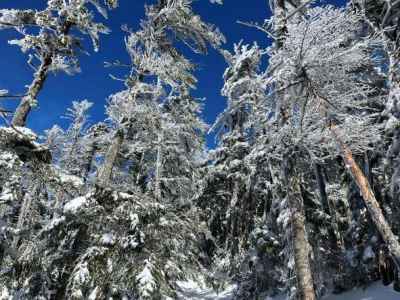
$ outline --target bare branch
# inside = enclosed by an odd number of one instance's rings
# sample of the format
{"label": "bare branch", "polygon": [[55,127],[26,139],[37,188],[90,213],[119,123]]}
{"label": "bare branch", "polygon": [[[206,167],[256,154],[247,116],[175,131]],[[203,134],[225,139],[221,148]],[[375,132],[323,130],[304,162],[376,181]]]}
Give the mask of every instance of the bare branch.
{"label": "bare branch", "polygon": [[262,26],[258,24],[254,23],[239,21],[237,21],[237,23],[245,26],[255,28],[265,33],[270,37],[275,40],[276,40],[276,37],[274,36],[267,30]]}

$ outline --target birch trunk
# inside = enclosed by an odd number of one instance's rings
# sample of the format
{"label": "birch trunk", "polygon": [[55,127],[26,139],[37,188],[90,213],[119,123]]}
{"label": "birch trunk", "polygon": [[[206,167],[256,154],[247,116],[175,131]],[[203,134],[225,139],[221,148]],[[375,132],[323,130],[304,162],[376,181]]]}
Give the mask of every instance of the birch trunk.
{"label": "birch trunk", "polygon": [[121,129],[116,132],[116,133],[114,137],[110,146],[109,147],[105,156],[105,160],[102,167],[101,167],[97,176],[97,185],[104,187],[108,185],[110,181],[113,169],[124,139],[124,135],[122,130]]}

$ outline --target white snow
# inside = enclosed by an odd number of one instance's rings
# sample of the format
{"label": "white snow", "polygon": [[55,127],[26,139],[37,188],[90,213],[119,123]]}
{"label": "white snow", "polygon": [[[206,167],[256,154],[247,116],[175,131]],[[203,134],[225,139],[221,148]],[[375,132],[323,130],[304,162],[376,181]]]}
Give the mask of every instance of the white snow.
{"label": "white snow", "polygon": [[233,300],[233,292],[235,288],[235,285],[231,285],[227,286],[224,290],[218,293],[211,288],[205,288],[200,286],[197,282],[190,280],[186,281],[177,281],[177,286],[178,284],[180,290],[178,293],[178,299],[185,300],[183,299],[202,300]]}
{"label": "white snow", "polygon": [[375,253],[373,251],[371,246],[369,246],[365,248],[363,255],[363,261],[366,261],[375,257]]}
{"label": "white snow", "polygon": [[108,246],[114,245],[115,243],[115,236],[111,233],[106,233],[104,234],[103,234],[100,241],[103,245]]}
{"label": "white snow", "polygon": [[166,218],[162,217],[159,219],[160,226],[168,226],[170,223]]}
{"label": "white snow", "polygon": [[140,293],[142,297],[151,297],[152,294],[156,287],[156,283],[153,277],[150,267],[151,263],[147,260],[146,259],[146,264],[143,270],[137,275],[136,280],[138,281],[139,285]]}
{"label": "white snow", "polygon": [[392,286],[384,287],[380,282],[376,282],[364,290],[362,289],[357,289],[338,295],[331,295],[323,298],[323,300],[400,300],[400,293],[394,291]]}
{"label": "white snow", "polygon": [[52,219],[46,227],[46,230],[51,230],[55,227],[59,225],[65,221],[65,216],[61,216],[63,217],[56,217]]}
{"label": "white snow", "polygon": [[84,206],[87,200],[87,198],[85,197],[79,197],[67,202],[64,206],[64,213],[75,213],[83,206]]}
{"label": "white snow", "polygon": [[100,290],[98,287],[94,287],[96,288],[94,289],[93,290],[90,294],[88,298],[88,300],[95,300],[99,298],[97,298]]}
{"label": "white snow", "polygon": [[139,223],[139,218],[137,214],[131,213],[129,215],[130,225],[130,229],[132,230],[136,229],[136,228]]}
{"label": "white snow", "polygon": [[128,200],[132,198],[133,196],[130,194],[123,192],[118,192],[118,197],[124,200]]}
{"label": "white snow", "polygon": [[78,284],[78,285],[82,285],[83,284],[89,280],[90,274],[88,267],[88,263],[86,262],[82,262],[84,263],[79,264],[77,268],[73,278],[74,282]]}
{"label": "white snow", "polygon": [[14,165],[15,166],[20,163],[17,156],[15,154],[8,152],[4,151],[6,152],[0,153],[0,167],[5,167],[3,168],[12,169]]}
{"label": "white snow", "polygon": [[393,116],[390,116],[389,120],[386,123],[385,127],[385,131],[390,131],[394,129],[399,123],[399,120]]}
{"label": "white snow", "polygon": [[30,129],[25,127],[21,127],[15,126],[13,128],[11,127],[0,127],[1,131],[8,135],[12,136],[16,136],[21,139],[28,139],[32,141],[34,141],[38,139],[38,136]]}
{"label": "white snow", "polygon": [[30,129],[26,127],[15,127],[18,131],[28,137],[33,140],[36,140],[38,138],[36,134]]}
{"label": "white snow", "polygon": [[1,291],[0,298],[0,300],[6,300],[10,299],[10,295],[8,290],[7,287],[3,287]]}
{"label": "white snow", "polygon": [[131,249],[135,249],[139,244],[136,240],[136,238],[132,236],[128,236],[121,239],[121,244],[124,249],[131,248]]}
{"label": "white snow", "polygon": [[283,226],[285,228],[287,227],[290,221],[291,215],[289,210],[287,209],[282,209],[278,217],[277,222],[278,224]]}
{"label": "white snow", "polygon": [[4,202],[8,202],[13,200],[14,198],[14,196],[10,190],[4,190],[3,193],[0,194],[0,201]]}
{"label": "white snow", "polygon": [[[322,298],[324,300],[400,300],[400,293],[394,291],[392,286],[383,286],[380,282],[377,282],[365,289],[360,288],[337,295],[329,295]],[[218,293],[210,288],[204,288],[194,281],[178,281],[177,283],[180,289],[178,295],[178,299],[182,300],[186,299],[199,300],[234,300],[233,294],[235,287],[234,285],[230,285]],[[285,300],[288,298],[282,295],[281,295],[276,297],[267,297],[262,300]]]}
{"label": "white snow", "polygon": [[83,182],[82,178],[72,175],[70,175],[63,173],[59,171],[58,174],[60,182],[60,183],[65,185],[66,184],[71,185],[75,188],[79,188],[83,186],[84,184],[84,180]]}

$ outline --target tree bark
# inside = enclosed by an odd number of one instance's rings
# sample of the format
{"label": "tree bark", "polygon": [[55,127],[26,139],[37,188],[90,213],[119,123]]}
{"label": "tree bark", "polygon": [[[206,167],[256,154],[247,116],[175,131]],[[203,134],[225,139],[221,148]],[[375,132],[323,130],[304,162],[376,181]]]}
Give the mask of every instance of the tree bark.
{"label": "tree bark", "polygon": [[400,269],[400,244],[397,237],[394,234],[389,224],[385,218],[368,180],[355,160],[349,147],[341,140],[338,128],[333,124],[331,124],[330,129],[334,138],[341,150],[344,161],[353,178],[357,184],[363,197],[364,203],[370,214],[372,220],[388,248],[391,255],[399,271]]}
{"label": "tree bark", "polygon": [[52,54],[47,54],[43,59],[39,68],[37,72],[35,73],[33,81],[29,88],[26,96],[22,98],[21,102],[18,107],[15,113],[12,121],[12,125],[15,126],[24,127],[26,124],[27,117],[30,112],[32,108],[32,101],[34,101],[41,90],[47,77],[48,71],[52,63]]}
{"label": "tree bark", "polygon": [[39,185],[34,185],[33,188],[32,192],[27,192],[24,197],[22,205],[20,209],[16,226],[17,234],[14,238],[12,244],[12,248],[16,253],[20,239],[20,232],[23,228],[23,227],[26,222],[26,218],[31,208],[32,203],[33,199],[39,188]]}
{"label": "tree bark", "polygon": [[[32,108],[32,101],[36,101],[37,96],[42,89],[47,78],[48,73],[52,63],[53,57],[53,53],[46,53],[42,58],[42,60],[38,70],[34,75],[34,79],[30,86],[27,93],[25,97],[23,97],[15,113],[12,121],[12,125],[14,126],[25,127],[27,118]],[[69,32],[73,24],[69,22],[65,22],[61,30],[60,35],[67,35]]]}
{"label": "tree bark", "polygon": [[96,153],[97,149],[97,144],[96,142],[92,142],[89,146],[89,148],[87,151],[87,156],[86,161],[83,168],[83,172],[82,175],[85,182],[86,182],[89,174],[92,167],[92,163]]}
{"label": "tree bark", "polygon": [[326,192],[326,187],[324,178],[322,170],[320,165],[316,164],[314,166],[314,172],[316,179],[317,184],[321,202],[323,209],[326,214],[330,215],[331,211]]}
{"label": "tree bark", "polygon": [[283,46],[286,36],[287,27],[286,26],[286,19],[285,4],[285,0],[274,0],[274,17],[275,19],[274,28],[276,39],[276,48],[279,49]]}
{"label": "tree bark", "polygon": [[110,146],[109,147],[105,156],[105,160],[102,167],[101,167],[97,176],[97,185],[101,186],[103,187],[108,185],[111,178],[112,172],[112,170],[114,166],[123,142],[124,138],[124,134],[121,128],[116,133],[114,137]]}
{"label": "tree bark", "polygon": [[298,175],[292,170],[287,170],[286,173],[288,181],[287,188],[288,186],[288,200],[291,213],[292,229],[292,239],[294,251],[294,257],[296,273],[298,296],[298,300],[314,300],[316,299],[311,268],[310,255],[310,251],[311,247],[307,239],[306,227],[305,226],[305,218],[302,195],[301,196],[300,181]]}
{"label": "tree bark", "polygon": [[[386,104],[386,111],[385,111],[389,118],[388,123],[396,123],[400,122],[400,53],[400,48],[395,51],[391,51],[387,50],[390,59],[389,72],[389,86],[390,90],[388,100]],[[394,198],[398,197],[400,192],[400,185],[397,180],[400,176],[400,164],[398,159],[400,155],[400,130],[398,126],[386,126],[386,134],[392,141],[387,153],[387,161],[386,168],[388,173],[392,175],[391,179],[390,190],[391,196]]]}
{"label": "tree bark", "polygon": [[[296,272],[298,296],[298,300],[315,300],[316,298],[313,281],[309,253],[311,247],[307,239],[305,224],[305,216],[299,178],[295,171],[295,167],[291,166],[292,162],[289,157],[285,162],[284,170],[286,181],[288,202],[291,213],[292,223],[292,241],[294,248],[294,256]],[[287,29],[286,9],[285,4],[286,0],[274,0],[274,28],[276,39],[276,50],[279,51],[283,46],[285,42]],[[280,93],[279,97],[281,100],[277,109],[280,117],[279,123],[282,127],[290,117],[285,93]],[[282,87],[285,84],[281,83]],[[278,85],[278,89],[281,87]]]}
{"label": "tree bark", "polygon": [[229,229],[228,244],[227,244],[231,251],[231,257],[232,263],[235,256],[239,251],[238,230],[238,210],[237,203],[238,205],[239,187],[239,183],[236,178],[234,182],[233,192],[232,197],[230,204],[229,211],[229,225],[230,223]]}
{"label": "tree bark", "polygon": [[155,179],[155,196],[157,200],[161,200],[162,197],[161,184],[162,169],[163,153],[162,144],[164,139],[164,135],[163,130],[161,125],[160,127],[160,131],[162,131],[158,134],[157,149],[157,158],[156,162]]}

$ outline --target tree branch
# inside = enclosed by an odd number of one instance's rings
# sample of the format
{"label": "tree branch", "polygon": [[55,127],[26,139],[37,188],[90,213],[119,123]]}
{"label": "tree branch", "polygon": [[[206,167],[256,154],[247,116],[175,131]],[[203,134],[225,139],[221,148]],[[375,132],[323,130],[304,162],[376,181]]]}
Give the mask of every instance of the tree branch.
{"label": "tree branch", "polygon": [[253,23],[245,22],[241,21],[237,21],[237,23],[245,26],[255,28],[267,34],[268,36],[274,40],[276,40],[276,37],[274,36],[267,30],[260,25]]}

